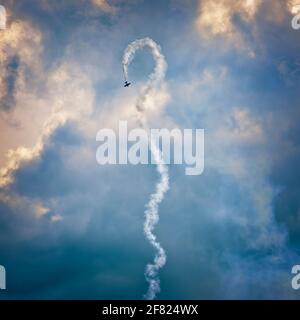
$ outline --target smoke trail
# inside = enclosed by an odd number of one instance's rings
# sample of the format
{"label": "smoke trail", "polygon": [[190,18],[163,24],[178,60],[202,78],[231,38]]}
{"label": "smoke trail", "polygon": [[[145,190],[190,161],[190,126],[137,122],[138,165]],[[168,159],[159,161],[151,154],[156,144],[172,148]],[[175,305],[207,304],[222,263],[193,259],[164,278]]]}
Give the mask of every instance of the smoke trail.
{"label": "smoke trail", "polygon": [[[163,161],[163,158],[160,150],[152,136],[151,135],[150,144],[150,149],[156,164],[157,164],[157,171],[160,178],[156,185],[155,192],[151,194],[149,202],[146,204],[144,230],[145,236],[156,251],[153,263],[146,266],[145,277],[149,284],[148,292],[145,295],[145,299],[151,300],[155,298],[157,293],[160,292],[160,281],[158,275],[158,271],[166,264],[166,254],[153,232],[155,226],[159,220],[159,216],[158,207],[169,187],[169,183],[168,168]],[[167,66],[164,57],[161,52],[160,46],[155,43],[151,38],[143,38],[135,41],[128,45],[124,53],[123,60],[123,68],[125,81],[128,81],[128,67],[134,58],[136,51],[147,47],[150,49],[155,61],[155,68],[153,73],[149,77],[146,85],[139,96],[136,103],[136,108],[142,115],[146,109],[146,98],[156,87],[157,89],[164,79]],[[139,121],[143,127],[147,128],[147,121],[143,119]]]}
{"label": "smoke trail", "polygon": [[136,51],[146,47],[150,49],[152,54],[155,61],[155,67],[154,71],[150,75],[144,89],[140,95],[137,100],[136,107],[138,111],[143,112],[145,107],[145,101],[148,95],[153,89],[158,87],[164,79],[167,67],[164,56],[162,55],[160,46],[151,39],[147,37],[142,39],[136,40],[129,44],[124,53],[123,58],[123,67],[124,77],[125,81],[128,81],[128,67],[132,61],[135,55]]}
{"label": "smoke trail", "polygon": [[151,137],[151,151],[157,164],[157,171],[160,175],[160,179],[156,185],[156,189],[154,193],[150,195],[150,199],[146,206],[145,216],[146,216],[144,227],[144,232],[147,238],[151,244],[156,250],[156,252],[153,264],[147,264],[145,273],[146,279],[149,283],[148,291],[145,296],[145,298],[151,300],[155,298],[157,293],[160,291],[160,281],[158,277],[158,273],[159,269],[165,265],[166,261],[166,253],[157,240],[155,235],[153,233],[154,226],[158,223],[159,219],[158,208],[159,203],[163,200],[164,194],[168,191],[169,187],[169,183],[168,168],[163,162],[161,153],[158,147],[155,142]]}

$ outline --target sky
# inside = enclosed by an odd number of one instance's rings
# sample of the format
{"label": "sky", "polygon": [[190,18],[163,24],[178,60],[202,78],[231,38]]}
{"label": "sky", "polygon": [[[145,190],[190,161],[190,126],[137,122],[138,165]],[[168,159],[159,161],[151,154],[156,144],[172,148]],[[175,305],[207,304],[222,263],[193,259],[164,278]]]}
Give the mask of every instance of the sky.
{"label": "sky", "polygon": [[170,189],[160,206],[160,221],[154,231],[167,253],[167,263],[160,272],[161,290],[158,299],[299,299],[300,292],[291,288],[291,267],[300,263],[300,132],[298,128],[300,91],[300,31],[291,28],[294,0],[111,0],[1,0],[7,11],[7,28],[0,32],[0,265],[6,266],[8,290],[0,291],[0,299],[141,299],[148,288],[144,277],[145,265],[152,261],[154,252],[143,234],[144,207],[155,186],[157,175],[154,165],[99,165],[95,157],[97,148],[96,135],[101,128],[117,128],[119,120],[131,120],[135,101],[154,64],[151,54],[146,50],[138,52],[129,69],[132,86],[123,88],[122,55],[127,45],[136,39],[150,37],[160,45],[168,66],[165,80],[153,102],[157,109],[155,125],[159,127],[205,129],[205,170],[200,176],[185,176],[185,166],[169,165]]}

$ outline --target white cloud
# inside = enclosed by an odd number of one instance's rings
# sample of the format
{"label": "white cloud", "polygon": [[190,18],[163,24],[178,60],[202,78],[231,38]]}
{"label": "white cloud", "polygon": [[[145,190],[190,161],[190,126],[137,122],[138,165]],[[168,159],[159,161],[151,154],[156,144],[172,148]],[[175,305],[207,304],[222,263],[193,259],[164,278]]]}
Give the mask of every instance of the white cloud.
{"label": "white cloud", "polygon": [[245,38],[243,32],[235,21],[236,17],[238,16],[242,23],[248,27],[253,39],[258,40],[261,30],[258,30],[256,19],[259,13],[263,14],[263,19],[272,23],[279,24],[283,22],[288,12],[292,13],[292,9],[297,0],[288,0],[278,1],[268,0],[264,1],[260,0],[199,0],[198,13],[195,23],[196,28],[201,36],[203,40],[210,40],[216,38],[223,39],[230,45],[232,45],[238,49],[248,53],[250,57],[255,57],[255,50],[253,47],[253,42],[251,45]]}
{"label": "white cloud", "polygon": [[55,223],[63,220],[63,217],[61,215],[57,214],[56,214],[52,216],[51,217],[51,222]]}
{"label": "white cloud", "polygon": [[[89,114],[92,110],[93,106],[94,93],[88,78],[80,69],[77,65],[69,62],[63,63],[56,69],[47,75],[46,89],[44,94],[37,93],[33,90],[30,91],[20,90],[15,93],[16,105],[13,111],[9,115],[11,121],[19,123],[19,127],[11,126],[9,121],[4,121],[2,130],[8,141],[12,141],[12,145],[7,145],[7,160],[0,170],[0,186],[4,187],[13,181],[13,174],[23,164],[40,156],[48,139],[57,128],[70,120],[75,121],[81,120],[82,117]],[[42,74],[37,75],[42,79]],[[22,138],[18,141],[19,135]]]}
{"label": "white cloud", "polygon": [[104,11],[105,12],[114,14],[115,12],[116,14],[117,9],[116,7],[112,5],[106,0],[91,0],[92,4],[97,7]]}

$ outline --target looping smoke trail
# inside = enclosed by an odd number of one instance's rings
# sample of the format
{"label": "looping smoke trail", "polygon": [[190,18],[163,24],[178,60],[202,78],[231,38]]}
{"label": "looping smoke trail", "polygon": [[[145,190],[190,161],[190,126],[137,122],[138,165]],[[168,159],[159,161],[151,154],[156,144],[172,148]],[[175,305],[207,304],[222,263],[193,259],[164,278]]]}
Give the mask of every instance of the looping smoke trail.
{"label": "looping smoke trail", "polygon": [[[145,299],[151,300],[155,298],[157,293],[160,292],[160,281],[158,275],[158,271],[166,264],[166,254],[160,243],[157,239],[153,232],[155,226],[159,220],[159,216],[158,207],[169,188],[169,181],[168,168],[163,161],[163,158],[160,150],[152,136],[151,137],[149,145],[155,161],[160,178],[156,185],[155,192],[151,194],[149,202],[146,204],[144,230],[145,236],[156,251],[153,263],[146,266],[145,277],[149,284],[148,292],[145,295]],[[128,45],[123,56],[123,68],[125,81],[128,81],[128,67],[135,55],[136,51],[148,46],[151,51],[156,63],[154,71],[149,77],[146,85],[137,99],[136,106],[137,111],[143,114],[146,109],[146,99],[149,94],[163,82],[167,66],[165,59],[161,52],[160,46],[155,43],[151,38],[143,38],[135,41]],[[147,121],[144,119],[140,121],[141,125],[147,128]]]}
{"label": "looping smoke trail", "polygon": [[123,58],[123,67],[124,77],[125,81],[128,81],[128,67],[132,61],[135,55],[136,51],[146,47],[150,49],[152,54],[155,61],[155,68],[153,73],[151,73],[144,89],[140,95],[137,100],[136,107],[139,112],[145,111],[145,105],[146,99],[153,89],[159,86],[164,79],[167,67],[164,56],[162,55],[160,46],[153,41],[152,39],[147,37],[142,39],[136,40],[129,44],[124,53]]}

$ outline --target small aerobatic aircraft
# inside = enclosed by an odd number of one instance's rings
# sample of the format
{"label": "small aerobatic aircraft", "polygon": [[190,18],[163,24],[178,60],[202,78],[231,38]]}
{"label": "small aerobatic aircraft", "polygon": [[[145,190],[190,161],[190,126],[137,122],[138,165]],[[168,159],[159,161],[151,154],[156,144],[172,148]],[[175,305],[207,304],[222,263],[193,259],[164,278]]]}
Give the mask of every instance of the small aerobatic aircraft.
{"label": "small aerobatic aircraft", "polygon": [[124,87],[129,87],[131,83],[127,81],[125,81]]}

